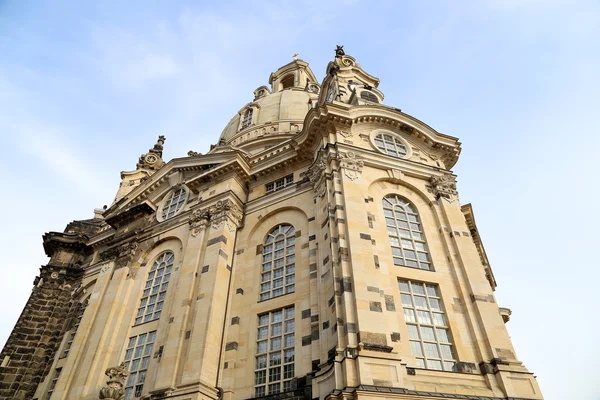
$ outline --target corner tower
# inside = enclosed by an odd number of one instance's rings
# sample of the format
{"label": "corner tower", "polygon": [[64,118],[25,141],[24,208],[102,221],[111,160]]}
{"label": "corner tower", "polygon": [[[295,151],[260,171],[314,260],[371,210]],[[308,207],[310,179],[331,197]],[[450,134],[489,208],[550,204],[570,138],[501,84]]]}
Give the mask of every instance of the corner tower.
{"label": "corner tower", "polygon": [[[461,151],[459,139],[441,133],[418,119],[384,103],[378,82],[339,46],[320,86],[306,63],[297,59],[272,73],[268,85],[257,87],[250,102],[240,108],[207,155],[191,151],[187,155],[149,169],[145,156],[114,204],[92,220],[73,222],[61,233],[53,232],[43,236],[50,263],[43,267],[30,299],[3,353],[0,393],[8,398],[145,399],[209,400],[280,399],[308,400],[369,399],[408,400],[450,398],[498,400],[543,398],[535,378],[518,358],[505,326],[511,310],[499,308],[494,295],[496,284],[470,204],[461,204],[453,168]],[[43,309],[44,318],[33,318]]]}

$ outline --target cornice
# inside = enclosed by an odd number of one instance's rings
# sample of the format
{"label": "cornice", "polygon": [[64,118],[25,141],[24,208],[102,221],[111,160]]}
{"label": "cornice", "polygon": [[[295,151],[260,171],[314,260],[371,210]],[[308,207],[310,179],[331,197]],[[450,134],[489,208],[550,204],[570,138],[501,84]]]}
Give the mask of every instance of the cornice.
{"label": "cornice", "polygon": [[363,385],[365,384],[354,387],[346,387],[340,390],[338,389],[334,390],[324,398],[326,399],[341,398],[350,395],[354,398],[354,395],[358,392],[367,392],[378,397],[388,398],[392,395],[405,395],[411,397],[399,397],[402,398],[411,399],[417,397],[422,397],[426,399],[436,398],[447,399],[481,400],[532,400],[531,398],[503,397],[488,396],[435,392],[430,392],[414,390],[404,388],[369,385]]}
{"label": "cornice", "polygon": [[87,244],[89,239],[87,235],[81,234],[53,232],[49,232],[43,235],[43,245],[45,252],[48,257],[52,257],[57,249],[66,249],[77,252],[86,253],[92,249]]}
{"label": "cornice", "polygon": [[156,207],[150,201],[146,200],[136,205],[117,214],[108,215],[105,219],[106,223],[115,229],[117,229],[128,224],[134,220],[153,213],[156,211]]}

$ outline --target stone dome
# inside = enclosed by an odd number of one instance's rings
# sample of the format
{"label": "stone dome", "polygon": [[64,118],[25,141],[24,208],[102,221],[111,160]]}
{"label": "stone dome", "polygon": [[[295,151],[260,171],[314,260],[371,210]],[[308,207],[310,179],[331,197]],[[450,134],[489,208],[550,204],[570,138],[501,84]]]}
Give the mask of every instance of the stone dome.
{"label": "stone dome", "polygon": [[296,60],[280,68],[269,77],[270,88],[266,86],[261,86],[254,91],[254,100],[240,109],[227,125],[221,134],[219,144],[241,147],[257,138],[279,136],[286,137],[301,130],[304,119],[309,110],[316,104],[320,90],[320,86],[307,63],[301,60]]}

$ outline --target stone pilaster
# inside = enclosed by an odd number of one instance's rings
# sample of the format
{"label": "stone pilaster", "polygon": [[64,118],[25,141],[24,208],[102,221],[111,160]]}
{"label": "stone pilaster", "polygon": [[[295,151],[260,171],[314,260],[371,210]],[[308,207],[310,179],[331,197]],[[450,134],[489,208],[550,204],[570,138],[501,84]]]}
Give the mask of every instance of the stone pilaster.
{"label": "stone pilaster", "polygon": [[202,265],[201,261],[204,254],[203,250],[206,246],[207,228],[210,228],[210,213],[208,208],[194,210],[189,217],[189,236],[180,269],[177,288],[173,302],[174,306],[170,316],[169,324],[165,326],[166,331],[164,342],[165,343],[161,362],[158,366],[157,379],[154,385],[153,395],[161,395],[172,391],[178,386],[178,378],[184,366],[185,351],[189,346],[189,339],[188,335],[194,320],[194,305],[197,299],[197,294],[199,283],[204,273],[208,272],[210,266]]}
{"label": "stone pilaster", "polygon": [[242,220],[241,206],[232,200],[228,199],[218,202],[209,208],[210,220],[210,226],[206,233],[205,249],[200,258],[201,265],[207,267],[202,274],[190,300],[193,304],[191,322],[186,333],[186,337],[189,342],[188,350],[183,365],[180,386],[189,391],[191,387],[198,394],[192,399],[201,398],[215,398],[219,397],[218,378],[222,351],[236,351],[239,343],[222,343],[226,333],[228,311],[227,307],[232,276],[231,262],[233,257],[236,232]]}

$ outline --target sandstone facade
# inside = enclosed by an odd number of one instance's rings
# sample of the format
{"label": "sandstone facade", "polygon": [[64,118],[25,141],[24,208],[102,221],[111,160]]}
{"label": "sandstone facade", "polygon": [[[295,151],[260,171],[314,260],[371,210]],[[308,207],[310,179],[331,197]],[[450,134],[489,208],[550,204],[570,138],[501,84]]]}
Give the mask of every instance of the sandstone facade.
{"label": "sandstone facade", "polygon": [[498,307],[494,295],[496,283],[477,229],[471,206],[460,203],[452,168],[461,152],[459,141],[384,103],[378,79],[367,73],[339,46],[321,84],[304,61],[295,60],[270,75],[269,85],[256,88],[253,101],[241,108],[224,130],[217,144],[205,155],[193,152],[165,163],[162,158],[164,137],[147,153],[141,156],[135,171],[125,172],[114,203],[90,220],[72,222],[64,232],[44,235],[44,247],[51,261],[41,271],[26,307],[0,356],[0,397],[22,399],[80,399],[119,398],[121,388],[127,398],[196,400],[203,399],[293,398],[298,399],[543,399],[536,380],[517,357],[505,326],[511,311]]}

